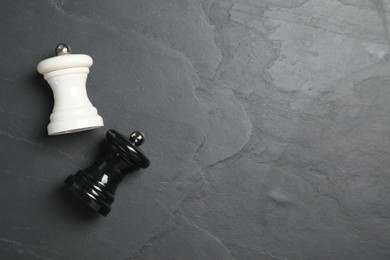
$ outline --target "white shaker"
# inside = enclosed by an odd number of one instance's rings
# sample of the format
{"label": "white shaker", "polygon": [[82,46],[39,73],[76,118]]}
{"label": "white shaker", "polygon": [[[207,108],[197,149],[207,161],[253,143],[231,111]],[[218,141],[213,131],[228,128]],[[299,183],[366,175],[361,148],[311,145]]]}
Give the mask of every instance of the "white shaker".
{"label": "white shaker", "polygon": [[51,87],[54,97],[54,105],[52,113],[50,116],[50,122],[47,128],[49,135],[59,135],[95,129],[104,125],[102,117],[98,115],[97,110],[92,104],[87,96],[86,85],[89,69],[94,62],[90,56],[82,54],[72,54],[69,46],[65,44],[59,44],[56,48],[56,57],[46,59],[40,62],[37,67],[38,72],[42,74]]}

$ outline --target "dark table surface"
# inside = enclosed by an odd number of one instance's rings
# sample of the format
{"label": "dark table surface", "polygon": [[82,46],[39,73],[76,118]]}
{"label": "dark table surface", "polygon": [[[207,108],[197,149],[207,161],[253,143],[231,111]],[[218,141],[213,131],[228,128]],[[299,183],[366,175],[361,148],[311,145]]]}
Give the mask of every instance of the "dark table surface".
{"label": "dark table surface", "polygon": [[[56,1],[8,1],[1,2],[0,15],[0,159],[0,259],[390,259],[390,79],[388,15],[390,0],[340,0],[252,0],[242,1],[212,0]],[[151,158],[151,167],[128,176],[120,185],[112,211],[107,218],[92,213],[63,191],[63,181],[69,175],[88,166],[95,160],[106,131],[112,128],[126,134],[137,128],[147,134],[143,150]],[[52,90],[35,69],[40,61],[53,55],[53,49],[59,41],[71,44],[74,53],[89,54],[95,60],[87,82],[88,96],[104,119],[105,127],[96,130],[60,136],[48,137],[46,129],[53,104]]]}

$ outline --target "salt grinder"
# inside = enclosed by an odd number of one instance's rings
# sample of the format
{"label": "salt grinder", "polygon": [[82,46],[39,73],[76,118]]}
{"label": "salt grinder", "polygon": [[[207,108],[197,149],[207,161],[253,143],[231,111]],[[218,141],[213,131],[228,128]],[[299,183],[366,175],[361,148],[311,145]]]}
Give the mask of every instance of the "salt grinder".
{"label": "salt grinder", "polygon": [[143,142],[145,138],[141,132],[137,131],[133,132],[128,138],[114,130],[109,130],[106,134],[106,140],[105,147],[101,156],[92,166],[84,170],[80,170],[74,175],[69,176],[65,181],[67,188],[71,191],[88,206],[102,215],[107,216],[111,209],[111,206],[114,201],[114,196],[118,185],[127,174],[140,168],[147,168],[149,165],[149,160],[139,147]]}
{"label": "salt grinder", "polygon": [[89,70],[93,63],[92,57],[82,54],[71,54],[71,50],[69,46],[65,44],[59,44],[56,48],[56,57],[49,58],[42,61],[38,64],[37,69],[39,73],[44,75],[45,80],[48,82],[52,89],[55,101],[53,110],[50,116],[50,122],[47,128],[49,135],[59,135],[88,130],[104,126],[102,117],[98,115],[97,110],[91,103],[87,95],[86,88],[86,82]]}

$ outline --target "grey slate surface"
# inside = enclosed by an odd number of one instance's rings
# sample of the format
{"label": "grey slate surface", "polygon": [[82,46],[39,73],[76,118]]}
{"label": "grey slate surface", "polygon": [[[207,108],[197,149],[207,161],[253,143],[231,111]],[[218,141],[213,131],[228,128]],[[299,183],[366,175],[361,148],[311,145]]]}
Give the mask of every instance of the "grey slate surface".
{"label": "grey slate surface", "polygon": [[[213,0],[55,1],[8,1],[1,2],[0,15],[0,117],[0,259],[390,259],[390,103],[389,22],[390,0]],[[151,157],[152,167],[127,177],[119,188],[111,214],[106,218],[92,214],[62,191],[62,182],[66,177],[94,161],[105,132],[111,127],[127,134],[136,129],[144,131],[147,137],[143,150]],[[97,130],[63,136],[47,137],[46,130],[53,102],[51,89],[35,69],[39,61],[52,55],[54,47],[59,42],[70,43],[75,53],[90,54],[94,60],[87,86],[89,97],[105,121],[105,127]]]}

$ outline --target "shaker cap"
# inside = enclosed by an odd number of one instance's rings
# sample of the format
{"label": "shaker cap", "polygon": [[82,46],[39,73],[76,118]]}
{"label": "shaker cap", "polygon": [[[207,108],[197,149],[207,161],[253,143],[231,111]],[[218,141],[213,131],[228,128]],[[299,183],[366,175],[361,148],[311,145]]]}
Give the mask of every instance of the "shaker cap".
{"label": "shaker cap", "polygon": [[92,66],[93,60],[89,55],[81,54],[71,54],[71,50],[70,46],[66,44],[61,43],[56,46],[55,52],[57,56],[43,60],[37,65],[37,69],[40,74],[45,74],[53,71],[71,68],[77,68],[84,67],[88,68]]}

